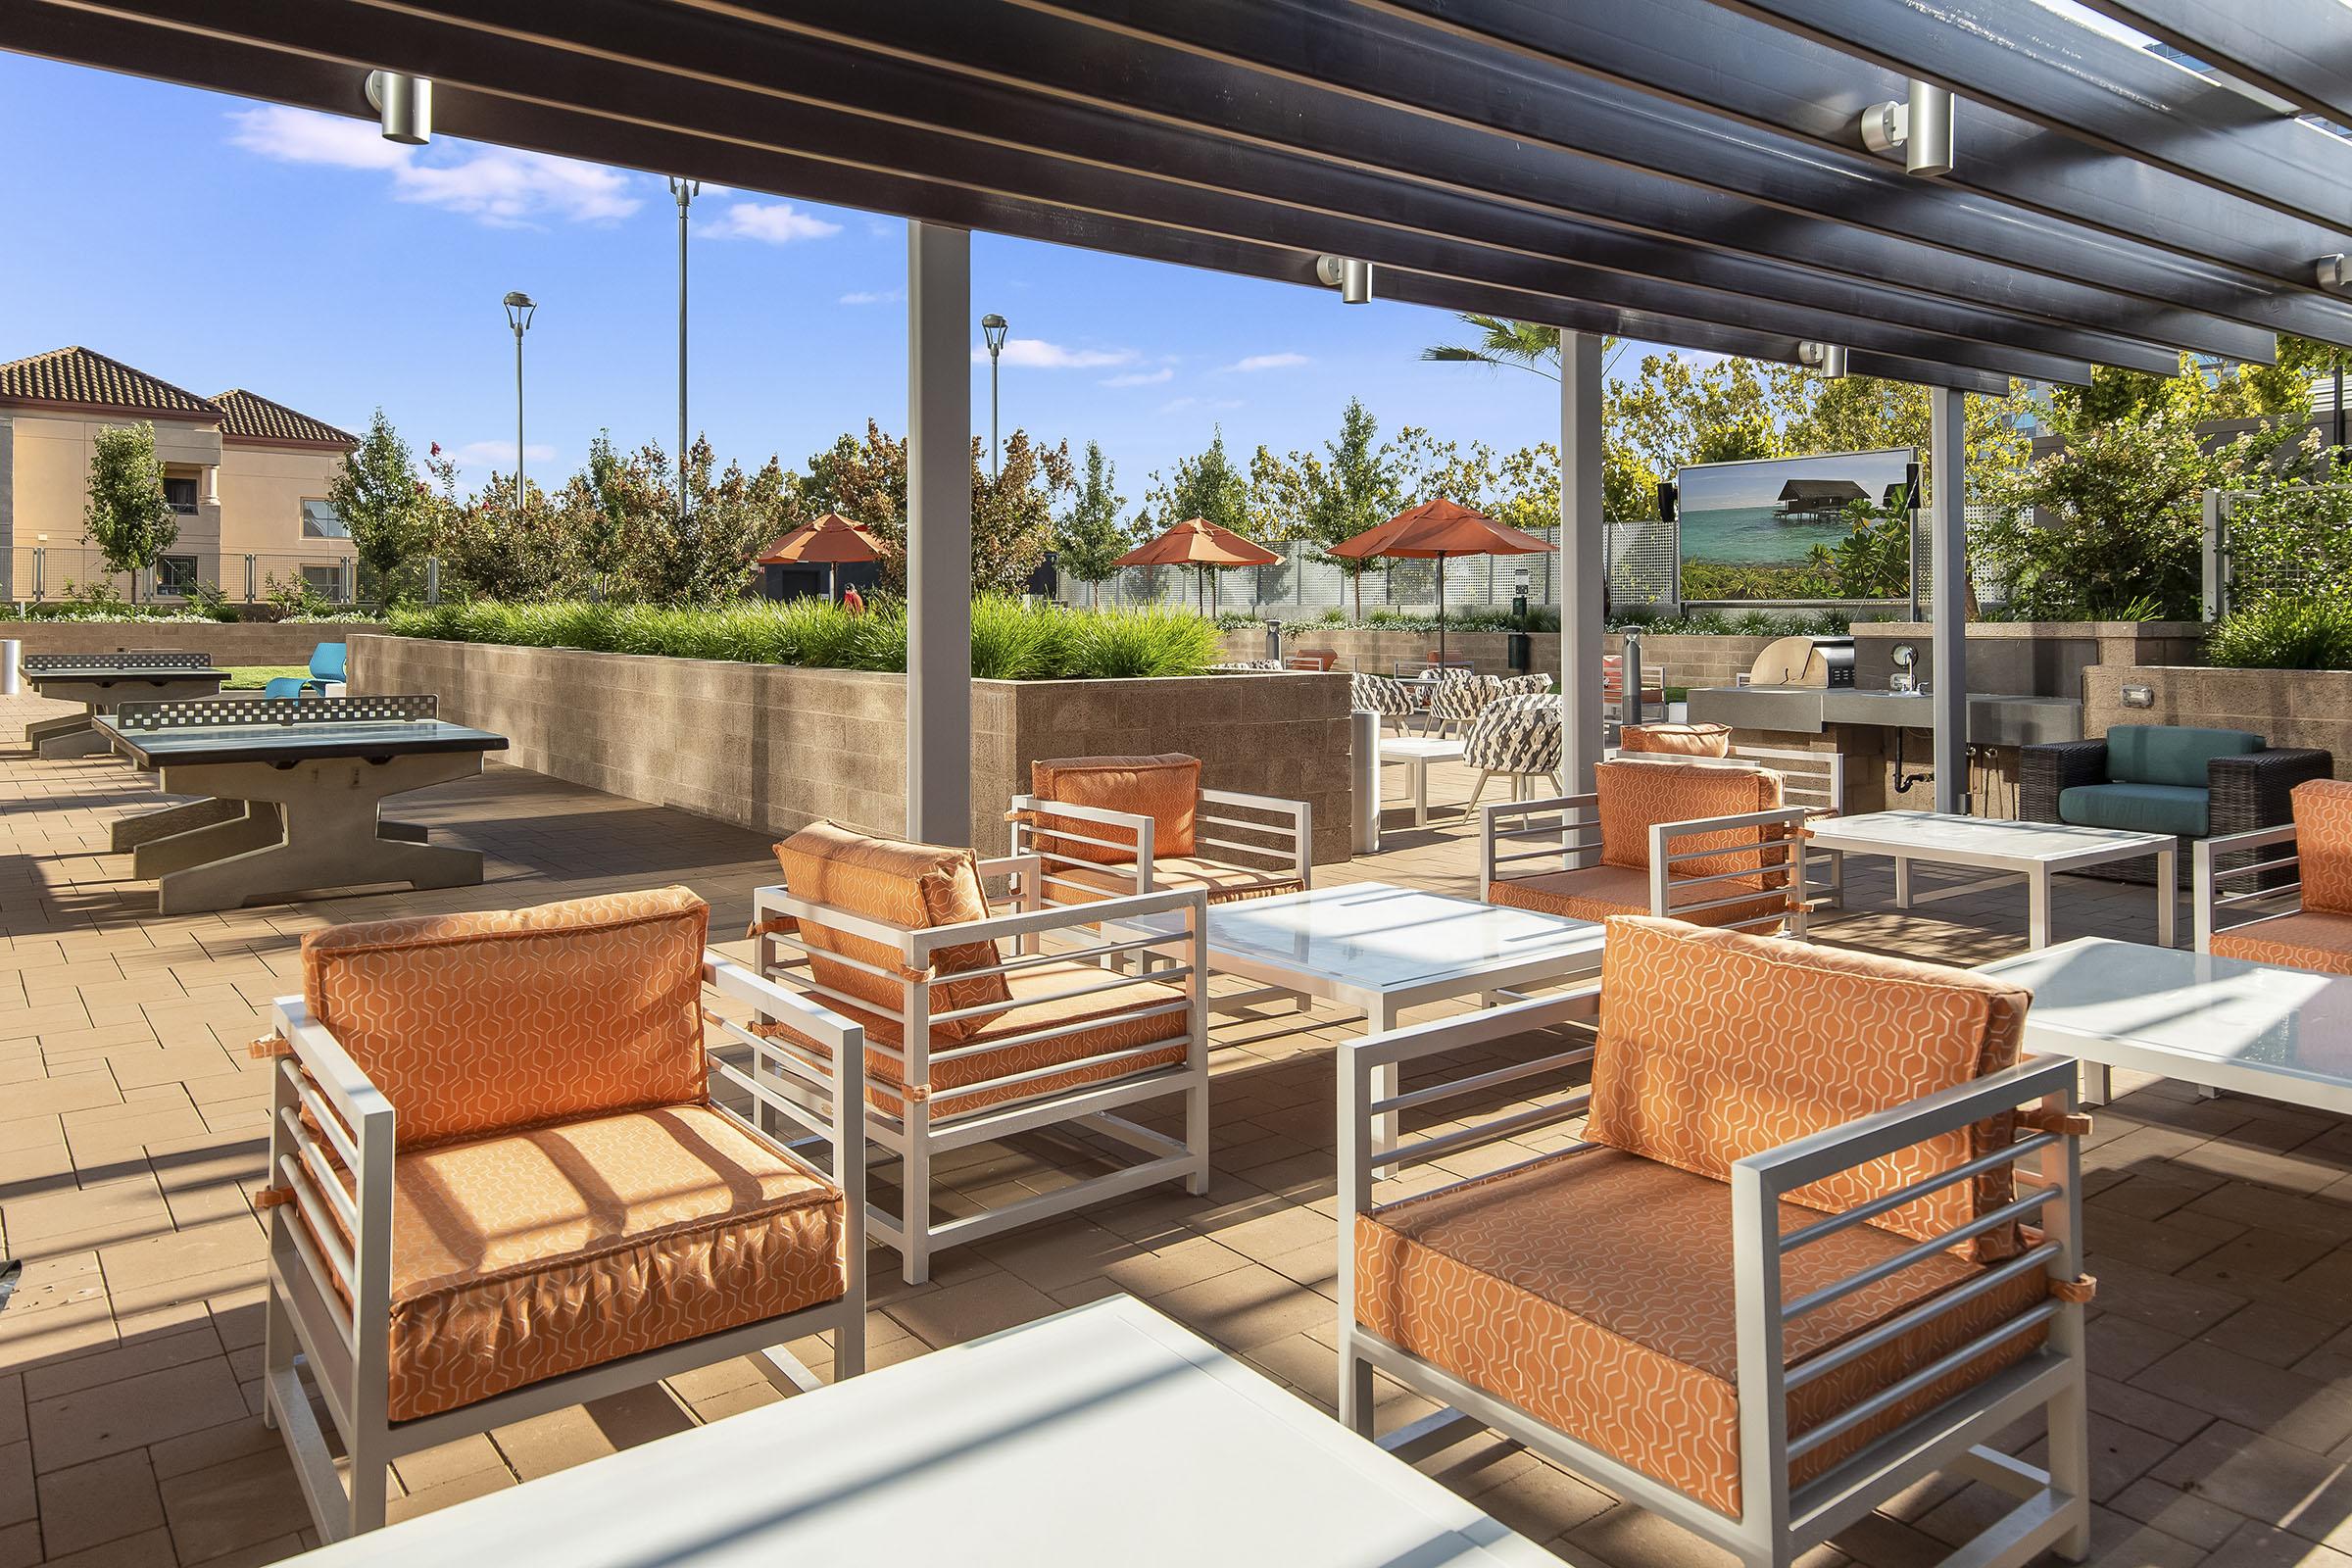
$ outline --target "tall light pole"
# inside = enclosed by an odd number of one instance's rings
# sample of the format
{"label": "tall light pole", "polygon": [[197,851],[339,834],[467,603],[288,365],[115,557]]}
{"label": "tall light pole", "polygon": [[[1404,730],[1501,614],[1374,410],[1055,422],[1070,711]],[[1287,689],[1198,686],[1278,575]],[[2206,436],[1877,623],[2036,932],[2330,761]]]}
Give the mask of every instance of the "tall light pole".
{"label": "tall light pole", "polygon": [[517,464],[515,479],[515,508],[518,514],[524,506],[523,338],[535,313],[535,302],[524,292],[517,290],[507,293],[502,301],[515,340],[516,416],[517,423]]}
{"label": "tall light pole", "polygon": [[688,369],[688,255],[689,206],[700,189],[700,182],[673,176],[667,180],[678,210],[678,443],[677,452],[678,507],[681,522],[687,514]]}
{"label": "tall light pole", "polygon": [[983,317],[981,324],[990,357],[991,370],[991,477],[996,478],[999,468],[998,419],[999,400],[999,359],[1008,331],[1008,322],[1002,315],[991,313]]}

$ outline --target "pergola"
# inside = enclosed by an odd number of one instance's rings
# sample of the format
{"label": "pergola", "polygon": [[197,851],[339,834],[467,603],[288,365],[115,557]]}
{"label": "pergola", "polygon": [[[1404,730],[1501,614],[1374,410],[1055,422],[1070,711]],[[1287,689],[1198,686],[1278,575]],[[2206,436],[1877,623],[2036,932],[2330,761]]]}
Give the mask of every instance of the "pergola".
{"label": "pergola", "polygon": [[429,79],[435,130],[909,219],[909,833],[960,841],[968,817],[969,230],[977,228],[1326,289],[1531,319],[1561,329],[1562,644],[1568,769],[1585,782],[1601,747],[1601,334],[1904,379],[1931,387],[1937,807],[1961,808],[1966,729],[1963,393],[2006,394],[2012,378],[2082,383],[2096,364],[2170,373],[2180,351],[2264,363],[2279,330],[2352,346],[2352,143],[2297,119],[2304,110],[2352,122],[2352,15],[2339,0],[2090,0],[2234,77],[2220,81],[2024,0],[14,0],[0,11],[0,48],[367,119],[371,70]]}

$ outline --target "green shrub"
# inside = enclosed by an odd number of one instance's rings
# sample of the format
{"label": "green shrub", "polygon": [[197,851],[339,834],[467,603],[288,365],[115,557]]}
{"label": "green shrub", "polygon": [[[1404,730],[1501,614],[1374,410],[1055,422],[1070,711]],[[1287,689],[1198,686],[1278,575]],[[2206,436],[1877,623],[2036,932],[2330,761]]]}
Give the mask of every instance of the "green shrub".
{"label": "green shrub", "polygon": [[1087,678],[1166,677],[1199,674],[1222,656],[1214,624],[1195,613],[1174,612],[1133,611],[1084,616],[1074,625],[1068,675]]}
{"label": "green shrub", "polygon": [[2217,624],[2207,638],[2206,654],[2212,664],[2240,667],[2299,669],[2352,669],[2352,602],[2337,598],[2314,599],[2274,598],[2232,613]]}

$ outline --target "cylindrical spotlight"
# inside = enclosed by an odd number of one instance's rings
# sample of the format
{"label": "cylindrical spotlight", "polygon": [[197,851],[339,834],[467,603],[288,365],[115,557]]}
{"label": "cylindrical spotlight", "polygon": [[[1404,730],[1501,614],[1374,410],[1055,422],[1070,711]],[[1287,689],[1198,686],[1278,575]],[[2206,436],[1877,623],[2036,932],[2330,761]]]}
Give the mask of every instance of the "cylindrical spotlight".
{"label": "cylindrical spotlight", "polygon": [[1360,304],[1369,302],[1372,297],[1372,268],[1370,263],[1357,259],[1323,254],[1315,262],[1315,276],[1326,286],[1339,287],[1345,304]]}
{"label": "cylindrical spotlight", "polygon": [[1952,168],[1955,116],[1954,100],[1947,89],[1926,80],[1914,78],[1909,83],[1904,149],[1907,173],[1928,178],[1948,173]]}
{"label": "cylindrical spotlight", "polygon": [[432,82],[427,78],[376,70],[366,78],[366,95],[368,103],[378,111],[383,138],[409,146],[428,143],[431,135],[431,102]]}
{"label": "cylindrical spotlight", "polygon": [[1798,346],[1798,357],[1801,364],[1816,370],[1826,379],[1842,379],[1848,372],[1848,351],[1846,346],[1814,341],[1803,341]]}

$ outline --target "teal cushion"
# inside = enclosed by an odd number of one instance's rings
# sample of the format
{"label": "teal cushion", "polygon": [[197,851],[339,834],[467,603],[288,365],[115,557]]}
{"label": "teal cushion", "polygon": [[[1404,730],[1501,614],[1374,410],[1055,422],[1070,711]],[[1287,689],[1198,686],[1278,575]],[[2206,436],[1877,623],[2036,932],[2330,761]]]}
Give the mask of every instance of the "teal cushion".
{"label": "teal cushion", "polygon": [[2140,783],[2114,783],[2103,785],[2080,786],[2060,792],[2058,808],[2062,823],[2196,838],[2205,836],[2208,828],[2208,792],[2204,789]]}
{"label": "teal cushion", "polygon": [[2263,750],[2265,742],[2255,734],[2231,730],[2170,726],[2116,725],[2107,732],[2107,777],[2111,782],[2158,785],[2203,790],[2208,786],[2207,764],[2216,758],[2243,755]]}

